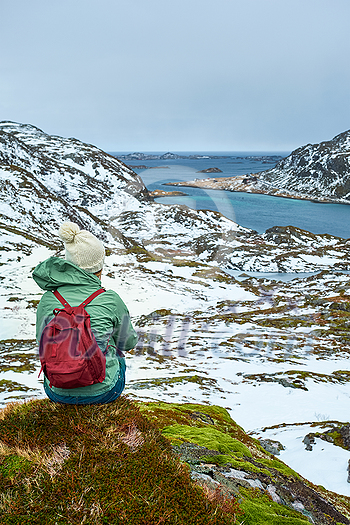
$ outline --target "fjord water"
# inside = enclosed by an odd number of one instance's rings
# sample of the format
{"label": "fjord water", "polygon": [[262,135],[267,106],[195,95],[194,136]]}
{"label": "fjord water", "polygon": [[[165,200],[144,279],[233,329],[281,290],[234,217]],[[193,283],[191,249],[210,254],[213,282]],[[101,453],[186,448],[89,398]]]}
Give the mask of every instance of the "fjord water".
{"label": "fjord water", "polygon": [[[164,183],[186,181],[192,180],[196,178],[219,178],[260,172],[274,167],[278,159],[277,156],[284,157],[289,153],[273,152],[233,152],[199,152],[187,152],[180,154],[187,157],[191,155],[202,156],[202,158],[171,159],[161,160],[133,160],[127,163],[141,176],[148,190],[183,191],[187,196],[168,197],[158,198],[157,202],[168,204],[185,204],[194,209],[208,209],[218,211],[242,226],[250,228],[261,233],[273,226],[283,226],[292,225],[316,233],[326,233],[345,238],[350,238],[350,206],[341,204],[325,204],[308,201],[239,192],[232,192],[217,190],[203,190],[196,188],[164,186]],[[198,173],[199,171],[214,167],[219,168],[223,173]],[[133,166],[144,165],[149,169],[138,169]],[[113,154],[118,157],[118,152]]]}

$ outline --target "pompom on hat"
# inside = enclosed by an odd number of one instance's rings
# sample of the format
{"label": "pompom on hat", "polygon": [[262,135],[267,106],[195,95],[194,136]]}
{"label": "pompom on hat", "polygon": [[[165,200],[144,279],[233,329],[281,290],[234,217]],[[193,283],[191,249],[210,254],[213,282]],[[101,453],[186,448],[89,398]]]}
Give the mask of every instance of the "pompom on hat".
{"label": "pompom on hat", "polygon": [[91,233],[85,230],[81,230],[77,224],[70,222],[64,222],[59,229],[59,237],[64,242],[66,252],[65,256],[66,260],[78,266],[89,273],[97,273],[103,268],[105,256],[105,250],[102,242]]}

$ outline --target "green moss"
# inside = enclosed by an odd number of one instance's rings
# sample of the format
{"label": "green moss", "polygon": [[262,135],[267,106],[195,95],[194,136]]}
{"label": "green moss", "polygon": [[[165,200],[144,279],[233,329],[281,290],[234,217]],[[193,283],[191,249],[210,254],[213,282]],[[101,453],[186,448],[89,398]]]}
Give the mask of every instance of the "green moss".
{"label": "green moss", "polygon": [[222,271],[217,268],[209,267],[210,268],[205,268],[198,270],[197,271],[193,273],[193,277],[198,277],[204,279],[210,279],[214,281],[221,282],[223,282],[227,284],[231,284],[236,282],[236,280],[231,276]]}
{"label": "green moss", "polygon": [[208,406],[196,404],[186,403],[181,404],[161,402],[152,402],[148,403],[144,403],[140,404],[140,410],[145,413],[163,415],[167,415],[167,421],[177,421],[179,414],[183,416],[184,420],[188,421],[190,414],[199,410],[215,419],[217,423],[233,424],[243,432],[243,429],[236,424],[231,418],[228,412],[225,408],[218,406]]}
{"label": "green moss", "polygon": [[127,255],[128,254],[135,254],[139,262],[145,262],[154,261],[157,259],[152,255],[146,249],[141,246],[137,245],[134,245],[126,250]]}
{"label": "green moss", "polygon": [[184,259],[178,259],[180,260],[174,259],[172,259],[172,265],[178,267],[185,267],[183,266],[190,267],[199,267],[204,266],[204,264],[197,262],[192,261]]}
{"label": "green moss", "polygon": [[261,458],[260,457],[259,462],[268,467],[274,469],[288,477],[292,477],[300,480],[300,476],[293,470],[285,464],[279,460],[277,459],[269,459]]}
{"label": "green moss", "polygon": [[314,436],[322,439],[335,445],[345,449],[346,451],[349,448],[345,446],[344,443],[342,436],[337,430],[333,430],[335,431],[328,431],[324,433],[317,432],[313,434],[315,435]]}
{"label": "green moss", "polygon": [[331,437],[332,441],[334,444],[335,445],[345,449],[346,450],[348,450],[348,447],[344,445],[344,441],[342,436],[338,431],[334,431],[329,434]]}
{"label": "green moss", "polygon": [[241,507],[244,511],[244,525],[304,525],[309,522],[308,518],[302,515],[298,512],[285,506],[283,506],[273,501],[268,495],[262,494],[258,491],[251,489],[247,489],[241,488],[240,492],[244,497],[241,503]]}
{"label": "green moss", "polygon": [[134,389],[150,388],[164,386],[174,387],[182,383],[195,383],[199,385],[203,389],[208,389],[216,386],[217,381],[214,379],[196,375],[190,375],[188,376],[179,376],[164,378],[156,378],[148,380],[142,381],[138,381],[132,384]]}
{"label": "green moss", "polygon": [[[298,491],[306,487],[311,494],[312,507],[317,505],[318,493],[309,489],[291,469],[262,450],[231,418],[224,408],[197,404],[133,403],[124,396],[109,405],[76,406],[55,404],[45,400],[9,405],[0,413],[0,501],[1,523],[34,523],[38,525],[77,523],[95,524],[110,523],[189,525],[256,525],[275,524],[298,525],[307,522],[307,518],[290,507],[276,503],[263,491],[244,488],[239,482],[231,481],[225,487],[222,474],[229,469],[219,467],[225,465],[250,474],[252,479],[259,479],[266,487],[270,482],[286,491],[289,485],[292,491],[298,482]],[[178,447],[179,451],[197,454],[197,460],[188,462],[201,473],[210,472],[217,464],[220,484],[215,491],[204,484],[203,488],[191,479],[189,467],[174,454],[167,436],[173,441],[188,444]],[[345,499],[340,502],[346,510],[350,507]],[[240,517],[238,502],[246,514]],[[322,496],[328,499],[329,493],[322,491]],[[321,523],[332,523],[327,519]]]}
{"label": "green moss", "polygon": [[37,353],[37,346],[35,340],[2,340],[0,343],[0,372],[14,371],[19,373],[24,372],[34,372],[36,368],[38,360]]}
{"label": "green moss", "polygon": [[201,461],[207,463],[216,465],[220,466],[229,465],[234,466],[233,463],[233,459],[231,455],[219,454],[212,455],[208,454],[209,455],[203,456],[201,457]]}
{"label": "green moss", "polygon": [[28,300],[28,304],[27,308],[37,308],[38,304],[39,304],[40,300]]}
{"label": "green moss", "polygon": [[[55,250],[60,249],[61,245],[57,243],[56,239],[53,239],[52,242],[48,242],[43,240],[40,236],[36,237],[32,235],[28,232],[6,224],[2,223],[0,223],[0,229],[11,232],[31,241],[33,241],[38,244],[43,245],[53,250]],[[51,198],[55,201],[55,198],[50,193]],[[45,195],[46,199],[47,195]]]}
{"label": "green moss", "polygon": [[11,479],[15,478],[17,474],[24,474],[28,472],[31,468],[31,463],[25,458],[18,455],[10,455],[5,457],[0,464],[0,475]]}
{"label": "green moss", "polygon": [[[29,392],[36,389],[33,389],[25,385],[18,383],[18,382],[7,379],[1,379],[0,382],[0,392],[13,392],[18,391]],[[7,368],[6,371],[11,370],[11,368]],[[0,370],[4,370],[4,367],[1,367]]]}
{"label": "green moss", "polygon": [[244,431],[230,416],[228,412],[225,408],[218,406],[193,404],[189,403],[180,404],[172,403],[154,403],[143,403],[139,404],[141,412],[145,414],[147,418],[156,423],[159,428],[163,429],[164,427],[171,426],[175,424],[201,428],[206,428],[210,425],[213,425],[215,429],[234,438],[242,443],[251,451],[260,456],[269,457],[269,456],[260,445],[259,441],[247,435]]}
{"label": "green moss", "polygon": [[258,466],[249,461],[244,461],[246,460],[242,459],[237,458],[232,461],[231,462],[232,467],[236,468],[245,472],[249,472],[259,474],[264,474],[262,475],[269,477],[267,478],[271,478],[274,476],[271,476],[271,471],[270,471],[265,468],[261,466]]}
{"label": "green moss", "polygon": [[236,439],[212,427],[198,428],[192,426],[175,424],[164,428],[161,433],[173,443],[180,443],[185,441],[195,443],[211,450],[215,450],[222,453],[231,453],[237,457],[242,457],[244,456],[251,457],[252,455],[250,451],[246,446]]}
{"label": "green moss", "polygon": [[345,383],[350,381],[350,372],[341,370],[333,372],[331,375],[299,370],[286,370],[288,371],[269,374],[246,374],[244,377],[244,382],[248,381],[265,382],[276,382],[285,387],[296,388],[302,389],[306,391],[308,390],[305,384],[308,379],[312,380],[316,383]]}

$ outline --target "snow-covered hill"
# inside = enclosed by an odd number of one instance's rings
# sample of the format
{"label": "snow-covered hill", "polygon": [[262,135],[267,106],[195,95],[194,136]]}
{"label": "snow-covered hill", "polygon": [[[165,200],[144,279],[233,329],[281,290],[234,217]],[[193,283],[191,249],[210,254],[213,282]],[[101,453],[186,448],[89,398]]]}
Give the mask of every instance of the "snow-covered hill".
{"label": "snow-covered hill", "polygon": [[259,184],[265,183],[281,190],[285,190],[308,196],[310,198],[324,198],[341,202],[350,202],[350,130],[338,135],[331,140],[322,142],[318,144],[309,144],[293,151],[289,156],[279,162],[274,168],[259,174]]}
{"label": "snow-covered hill", "polygon": [[85,144],[77,140],[48,135],[34,126],[5,122],[0,122],[0,195],[1,201],[0,228],[21,234],[44,244],[57,245],[57,228],[63,220],[71,220],[86,228],[93,228],[106,240],[111,240],[113,231],[107,236],[106,219],[117,209],[118,211],[136,209],[150,197],[140,177],[121,162],[93,146]]}

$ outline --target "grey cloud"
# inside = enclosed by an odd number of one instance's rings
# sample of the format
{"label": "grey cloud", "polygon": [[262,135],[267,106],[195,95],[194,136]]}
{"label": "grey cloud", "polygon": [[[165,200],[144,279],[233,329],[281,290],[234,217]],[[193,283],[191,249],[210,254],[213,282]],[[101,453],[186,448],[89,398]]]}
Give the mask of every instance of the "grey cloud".
{"label": "grey cloud", "polygon": [[349,127],[350,108],[348,102],[349,71],[347,65],[350,48],[348,25],[350,6],[346,0],[287,0],[179,0],[175,3],[162,0],[109,0],[74,2],[67,0],[57,2],[13,0],[0,7],[0,41],[3,51],[0,61],[2,80],[0,86],[1,119],[32,123],[50,133],[77,137],[108,150],[273,150],[288,150],[305,143],[328,139]]}

